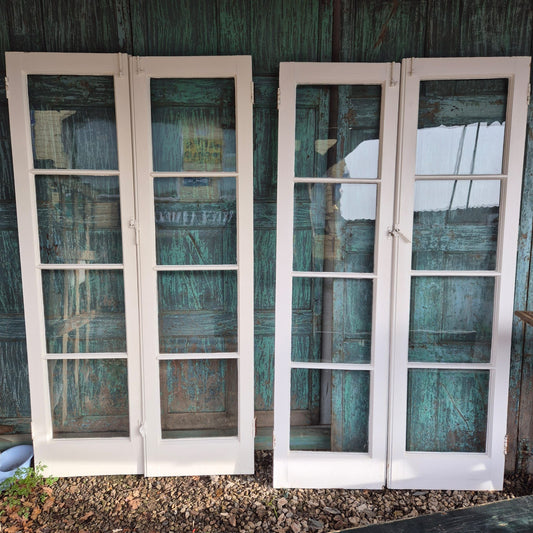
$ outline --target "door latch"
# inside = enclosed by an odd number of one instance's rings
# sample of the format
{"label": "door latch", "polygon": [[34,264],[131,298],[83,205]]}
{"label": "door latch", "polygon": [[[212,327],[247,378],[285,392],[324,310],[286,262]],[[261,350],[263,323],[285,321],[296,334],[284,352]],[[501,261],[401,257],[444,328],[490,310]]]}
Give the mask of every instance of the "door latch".
{"label": "door latch", "polygon": [[388,230],[388,235],[392,237],[400,237],[403,241],[407,243],[411,243],[411,240],[403,233],[401,231],[399,227],[395,225],[392,229],[390,227]]}

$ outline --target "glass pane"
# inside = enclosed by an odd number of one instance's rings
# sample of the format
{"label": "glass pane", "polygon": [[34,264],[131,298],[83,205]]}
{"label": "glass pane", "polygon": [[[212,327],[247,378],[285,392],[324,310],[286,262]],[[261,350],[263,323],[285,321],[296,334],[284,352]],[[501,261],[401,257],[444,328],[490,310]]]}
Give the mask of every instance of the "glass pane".
{"label": "glass pane", "polygon": [[238,399],[237,360],[185,360],[163,361],[159,363],[160,374],[162,438],[212,437],[233,436],[238,435]]}
{"label": "glass pane", "polygon": [[368,452],[369,401],[370,387],[370,371],[349,371],[306,369],[291,369],[291,407],[290,450],[301,450],[355,452]]}
{"label": "glass pane", "polygon": [[415,196],[412,263],[414,269],[427,270],[494,270],[496,266],[496,256],[498,236],[500,194],[500,181],[487,180],[471,181],[428,181],[420,180],[415,183]]}
{"label": "glass pane", "polygon": [[421,81],[420,92],[416,159],[416,174],[421,175],[443,174],[448,175],[467,174],[502,174],[502,167],[507,100],[507,89],[508,83],[506,79],[494,79],[490,80],[443,80]]}
{"label": "glass pane", "polygon": [[188,353],[233,352],[237,351],[237,273],[233,271],[199,271],[195,272],[158,272],[159,320],[159,341],[161,353]]}
{"label": "glass pane", "polygon": [[122,263],[122,249],[120,215],[119,181],[117,176],[36,176],[36,191],[41,262],[57,264],[64,263]]}
{"label": "glass pane", "polygon": [[123,359],[76,360],[70,359],[48,361],[49,384],[52,412],[53,438],[83,437],[88,438],[115,437],[129,437],[128,392],[127,361]]}
{"label": "glass pane", "polygon": [[374,272],[374,252],[377,186],[369,184],[348,184],[296,183],[294,193],[294,242],[293,269],[297,271]]}
{"label": "glass pane", "polygon": [[157,264],[168,265],[236,264],[236,178],[204,178],[155,178],[154,183]]}
{"label": "glass pane", "polygon": [[413,277],[411,281],[411,306],[409,344],[409,361],[483,363],[490,362],[494,295],[494,278],[482,277]]}
{"label": "glass pane", "polygon": [[58,76],[30,75],[28,79],[28,88],[33,144],[34,166],[41,169],[81,169],[114,170],[118,169],[118,160],[113,78],[109,76],[80,76],[62,75]]}
{"label": "glass pane", "polygon": [[372,308],[373,292],[373,280],[361,280],[306,278],[293,278],[292,346],[292,360],[307,362],[364,363],[369,363],[371,356]]}
{"label": "glass pane", "polygon": [[152,137],[154,171],[236,171],[235,107],[235,88],[233,79],[151,79]]}
{"label": "glass pane", "polygon": [[333,85],[313,86],[303,85],[296,88],[296,135],[295,158],[295,177],[366,178],[378,178],[381,95],[381,86],[343,85]]}
{"label": "glass pane", "polygon": [[48,353],[126,352],[124,291],[123,272],[118,270],[44,270],[42,274],[46,337]]}
{"label": "glass pane", "polygon": [[469,371],[465,370],[409,369],[408,374],[407,440],[406,451],[463,452],[472,452],[483,453],[486,449],[486,437],[489,385],[490,372],[483,370]]}

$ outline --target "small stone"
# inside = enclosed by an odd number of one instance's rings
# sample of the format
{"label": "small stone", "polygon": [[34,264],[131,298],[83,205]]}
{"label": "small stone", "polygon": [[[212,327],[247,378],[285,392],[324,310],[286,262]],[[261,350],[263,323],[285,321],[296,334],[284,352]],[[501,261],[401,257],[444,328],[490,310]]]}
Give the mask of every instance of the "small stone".
{"label": "small stone", "polygon": [[319,530],[324,528],[324,525],[322,521],[313,519],[309,519],[308,522],[309,528],[312,529]]}
{"label": "small stone", "polygon": [[302,529],[300,524],[297,522],[292,522],[290,527],[293,532],[294,533],[300,533],[301,529]]}
{"label": "small stone", "polygon": [[330,513],[328,514],[336,515],[340,514],[340,511],[337,509],[330,507],[327,506],[323,508],[325,512]]}
{"label": "small stone", "polygon": [[282,497],[277,501],[277,505],[278,509],[282,509],[282,507],[286,505],[288,502],[288,500],[286,498]]}

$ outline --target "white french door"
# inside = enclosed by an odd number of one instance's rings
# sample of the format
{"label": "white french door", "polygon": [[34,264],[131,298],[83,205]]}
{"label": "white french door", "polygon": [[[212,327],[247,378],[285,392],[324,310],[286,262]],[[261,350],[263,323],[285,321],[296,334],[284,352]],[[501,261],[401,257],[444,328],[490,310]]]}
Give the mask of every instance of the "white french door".
{"label": "white french door", "polygon": [[384,484],[386,461],[387,392],[388,388],[390,283],[392,250],[389,244],[394,186],[394,158],[385,156],[395,153],[399,78],[399,64],[315,64],[281,63],[280,73],[278,172],[278,207],[274,451],[274,486],[380,488]]}
{"label": "white french door", "polygon": [[150,475],[225,474],[253,472],[253,309],[253,234],[251,61],[249,57],[191,57],[187,58],[132,58],[132,75],[139,219],[143,248],[140,255],[142,316],[143,378],[153,394],[145,394],[146,473]]}
{"label": "white french door", "polygon": [[393,382],[391,409],[391,449],[388,485],[393,488],[468,489],[502,489],[503,481],[510,349],[513,313],[514,287],[526,122],[530,58],[462,58],[458,59],[410,59],[403,62],[400,140],[402,147],[398,160],[399,208],[396,214],[397,228],[410,239],[396,238],[397,272],[396,303],[393,313]]}
{"label": "white french door", "polygon": [[142,440],[137,427],[141,420],[138,324],[137,270],[135,236],[128,223],[135,218],[127,56],[116,55],[6,53],[10,121],[22,274],[32,414],[32,432],[35,459],[46,464],[51,475],[80,475],[134,473],[142,472]]}
{"label": "white french door", "polygon": [[7,53],[9,104],[27,334],[33,439],[36,460],[45,463],[53,476],[140,473],[151,475],[253,473],[253,307],[252,166],[251,59],[246,57],[190,58],[133,58],[120,54],[69,54]]}
{"label": "white french door", "polygon": [[274,473],[274,486],[427,488],[436,489],[496,489],[502,487],[515,266],[530,59],[523,58],[404,59],[399,77],[399,65],[282,63],[280,70],[280,97],[276,321]]}

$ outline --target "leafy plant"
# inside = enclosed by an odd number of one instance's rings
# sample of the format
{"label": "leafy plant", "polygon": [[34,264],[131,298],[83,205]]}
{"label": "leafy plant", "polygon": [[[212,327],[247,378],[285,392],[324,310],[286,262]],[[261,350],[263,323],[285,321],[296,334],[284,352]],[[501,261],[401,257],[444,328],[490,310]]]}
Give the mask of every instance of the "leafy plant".
{"label": "leafy plant", "polygon": [[25,522],[31,518],[33,520],[40,514],[42,510],[48,510],[53,503],[52,491],[51,487],[57,479],[53,477],[44,477],[44,471],[46,466],[39,463],[34,469],[30,467],[17,469],[13,476],[0,483],[0,524],[4,523],[6,519],[5,515],[12,519],[18,518]]}

